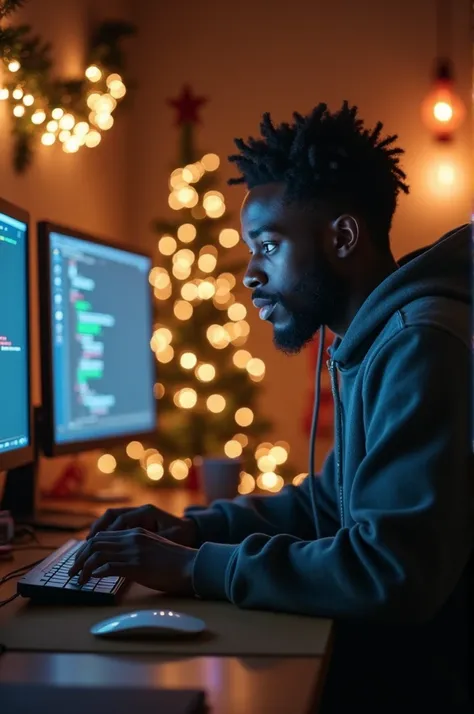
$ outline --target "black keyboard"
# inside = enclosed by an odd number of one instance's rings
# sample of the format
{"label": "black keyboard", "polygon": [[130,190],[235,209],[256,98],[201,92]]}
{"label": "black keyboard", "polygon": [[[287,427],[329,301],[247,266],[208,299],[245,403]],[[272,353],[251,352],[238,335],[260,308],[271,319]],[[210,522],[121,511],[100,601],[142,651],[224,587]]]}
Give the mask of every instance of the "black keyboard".
{"label": "black keyboard", "polygon": [[36,566],[17,582],[17,592],[21,596],[43,602],[85,604],[115,604],[125,588],[127,581],[122,577],[91,578],[86,584],[80,585],[78,581],[78,575],[70,577],[68,573],[74,562],[76,553],[85,541],[70,540]]}

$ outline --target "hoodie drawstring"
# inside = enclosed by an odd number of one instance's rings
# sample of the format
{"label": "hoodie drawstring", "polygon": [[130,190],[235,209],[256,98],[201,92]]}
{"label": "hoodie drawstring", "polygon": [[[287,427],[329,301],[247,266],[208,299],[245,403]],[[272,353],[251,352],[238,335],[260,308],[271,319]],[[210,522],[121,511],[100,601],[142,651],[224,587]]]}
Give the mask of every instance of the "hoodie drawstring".
{"label": "hoodie drawstring", "polygon": [[325,325],[320,328],[318,355],[315,378],[315,392],[311,425],[310,439],[309,464],[308,472],[310,496],[314,522],[316,533],[316,538],[320,538],[320,530],[318,521],[317,508],[315,500],[314,486],[315,470],[315,455],[316,437],[319,414],[321,390],[321,376],[325,343]]}

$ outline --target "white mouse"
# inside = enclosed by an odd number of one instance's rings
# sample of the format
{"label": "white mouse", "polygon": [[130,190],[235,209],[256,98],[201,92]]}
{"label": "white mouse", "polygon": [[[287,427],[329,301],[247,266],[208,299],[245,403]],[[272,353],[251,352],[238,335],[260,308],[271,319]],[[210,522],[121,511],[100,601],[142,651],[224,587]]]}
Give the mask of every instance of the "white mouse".
{"label": "white mouse", "polygon": [[137,638],[141,637],[154,638],[167,638],[196,635],[202,633],[206,628],[205,622],[199,618],[179,612],[167,610],[141,610],[128,613],[124,613],[100,622],[93,625],[90,630],[92,634],[100,637],[117,638]]}

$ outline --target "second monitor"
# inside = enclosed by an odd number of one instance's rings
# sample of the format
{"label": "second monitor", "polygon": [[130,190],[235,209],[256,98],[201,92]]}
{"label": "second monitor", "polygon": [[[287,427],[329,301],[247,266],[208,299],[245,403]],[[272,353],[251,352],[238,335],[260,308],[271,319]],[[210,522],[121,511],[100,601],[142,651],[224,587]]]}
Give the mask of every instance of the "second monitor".
{"label": "second monitor", "polygon": [[38,224],[43,410],[43,449],[50,456],[107,446],[131,438],[143,438],[156,431],[156,404],[153,392],[156,362],[150,347],[152,328],[152,293],[148,278],[151,267],[151,258],[137,249],[124,248],[54,224],[43,222]]}

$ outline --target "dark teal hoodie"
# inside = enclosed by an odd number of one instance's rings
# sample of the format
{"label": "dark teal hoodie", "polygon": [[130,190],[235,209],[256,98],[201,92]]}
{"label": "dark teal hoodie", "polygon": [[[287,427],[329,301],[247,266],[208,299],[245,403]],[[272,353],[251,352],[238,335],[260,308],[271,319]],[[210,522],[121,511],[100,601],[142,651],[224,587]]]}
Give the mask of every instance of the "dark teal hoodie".
{"label": "dark teal hoodie", "polygon": [[335,648],[326,690],[325,712],[353,703],[384,714],[403,706],[405,711],[467,713],[467,567],[474,541],[474,508],[470,430],[471,380],[470,367],[471,243],[470,226],[462,226],[429,247],[403,258],[398,269],[375,289],[360,308],[343,339],[335,340],[329,359],[335,405],[335,443],[320,477],[313,479],[316,521],[313,516],[308,477],[300,487],[289,486],[275,496],[250,496],[214,503],[209,509],[191,508],[186,513],[197,522],[201,542],[194,568],[194,588],[199,597],[227,599],[238,606],[327,617],[335,621]]}

